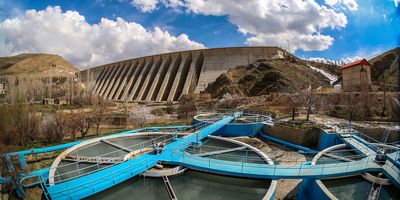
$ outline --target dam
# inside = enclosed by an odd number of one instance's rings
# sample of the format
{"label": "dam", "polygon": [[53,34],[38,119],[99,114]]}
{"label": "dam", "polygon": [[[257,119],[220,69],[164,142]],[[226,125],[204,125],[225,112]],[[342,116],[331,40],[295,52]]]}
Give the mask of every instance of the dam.
{"label": "dam", "polygon": [[284,58],[288,53],[277,47],[233,47],[229,48],[220,48],[174,52],[137,58],[116,62],[99,66],[82,71],[80,75],[83,82],[90,82],[94,93],[102,97],[113,101],[144,102],[155,102],[178,101],[181,95],[193,93],[198,93],[206,88],[208,84],[216,80],[219,75],[239,65],[245,65],[253,63],[259,60]]}

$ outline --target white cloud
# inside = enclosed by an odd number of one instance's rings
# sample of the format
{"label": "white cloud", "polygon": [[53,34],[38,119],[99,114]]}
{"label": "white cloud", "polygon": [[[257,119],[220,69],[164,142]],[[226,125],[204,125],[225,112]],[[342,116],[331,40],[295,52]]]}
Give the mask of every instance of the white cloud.
{"label": "white cloud", "polygon": [[70,11],[62,12],[60,7],[49,7],[44,10],[39,11],[33,10],[29,10],[21,17],[0,21],[0,56],[7,56],[27,52],[37,52],[57,54],[62,56],[77,67],[82,68],[91,67],[119,60],[154,54],[183,50],[205,48],[202,44],[190,40],[187,35],[183,34],[177,36],[173,36],[168,32],[156,27],[152,30],[148,30],[138,23],[132,22],[128,22],[121,18],[119,18],[115,21],[103,18],[98,24],[89,24],[82,15],[75,11]]}
{"label": "white cloud", "polygon": [[358,8],[358,2],[357,4],[356,0],[325,0],[325,3],[330,6],[339,9],[348,9],[352,11],[356,11]]}
{"label": "white cloud", "polygon": [[334,40],[331,36],[322,34],[321,31],[327,28],[333,29],[345,27],[347,23],[347,19],[345,15],[325,6],[320,5],[313,0],[289,0],[285,1],[277,0],[249,0],[245,1],[239,0],[158,0],[158,3],[167,7],[180,8],[188,13],[218,16],[228,16],[229,21],[238,27],[238,31],[248,36],[245,44],[252,45],[272,45],[286,48],[289,40],[290,50],[293,52],[298,49],[309,50],[324,50],[328,48],[332,45]]}
{"label": "white cloud", "polygon": [[397,6],[398,8],[398,6],[400,2],[400,0],[393,0],[396,8]]}
{"label": "white cloud", "polygon": [[143,12],[151,12],[156,9],[156,8],[158,1],[159,0],[132,0],[131,3],[131,4],[137,8],[138,8]]}

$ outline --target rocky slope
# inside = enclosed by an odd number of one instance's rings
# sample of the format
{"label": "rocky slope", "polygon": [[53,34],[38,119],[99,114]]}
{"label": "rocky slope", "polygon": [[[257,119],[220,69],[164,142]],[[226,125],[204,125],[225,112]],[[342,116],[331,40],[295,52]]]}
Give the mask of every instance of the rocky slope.
{"label": "rocky slope", "polygon": [[388,51],[368,61],[371,65],[371,78],[372,82],[378,85],[383,85],[385,81],[386,83],[389,87],[392,86],[396,86],[398,82],[397,80],[398,78],[398,74],[397,76],[398,70],[397,64],[400,60],[399,61],[400,52],[400,47],[396,48]]}
{"label": "rocky slope", "polygon": [[329,80],[324,76],[308,67],[306,62],[296,58],[290,59],[274,59],[261,61],[245,66],[239,66],[222,74],[212,83],[206,88],[205,92],[210,93],[213,98],[220,98],[223,94],[228,93],[241,96],[256,96],[268,94],[271,92],[285,92],[303,89],[311,85],[315,88],[322,86],[329,85]]}

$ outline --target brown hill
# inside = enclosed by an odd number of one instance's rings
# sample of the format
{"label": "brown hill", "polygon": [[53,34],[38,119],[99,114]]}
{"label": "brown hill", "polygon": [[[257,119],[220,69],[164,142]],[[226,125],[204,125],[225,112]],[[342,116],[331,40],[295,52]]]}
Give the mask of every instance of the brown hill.
{"label": "brown hill", "polygon": [[239,66],[234,69],[222,74],[212,83],[206,88],[205,92],[210,93],[213,98],[218,98],[227,93],[243,96],[256,96],[268,94],[271,92],[286,92],[296,90],[303,89],[311,85],[315,88],[322,86],[329,85],[328,79],[313,70],[307,66],[307,62],[293,57],[282,59],[277,59],[265,60],[245,66]]}
{"label": "brown hill", "polygon": [[376,57],[369,60],[369,62],[371,65],[371,79],[373,83],[382,87],[385,82],[389,90],[390,90],[397,87],[398,81],[398,70],[397,63],[400,62],[399,58],[400,54],[400,47],[396,48],[388,51]]}
{"label": "brown hill", "polygon": [[19,55],[8,57],[0,57],[0,75],[7,76],[16,76],[14,75],[23,76],[29,76],[36,77],[34,76],[45,77],[71,76],[80,71],[71,64],[62,58],[61,56],[48,54],[19,54]]}

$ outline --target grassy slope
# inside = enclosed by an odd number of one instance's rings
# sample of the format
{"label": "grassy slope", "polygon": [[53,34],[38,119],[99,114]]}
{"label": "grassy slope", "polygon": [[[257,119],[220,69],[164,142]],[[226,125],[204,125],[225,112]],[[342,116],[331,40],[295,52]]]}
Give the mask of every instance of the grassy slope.
{"label": "grassy slope", "polygon": [[393,85],[397,84],[397,63],[399,60],[399,56],[398,51],[400,47],[396,48],[388,51],[376,57],[369,60],[369,62],[372,66],[371,67],[371,79],[373,82],[377,82],[379,84],[383,84],[383,83],[385,79],[387,84],[393,84]]}
{"label": "grassy slope", "polygon": [[[60,56],[56,55],[44,54],[21,54],[16,56],[6,57],[0,57],[0,75],[15,75],[19,74],[30,75],[40,73],[45,73],[47,76],[56,75],[60,73],[59,71],[68,72],[78,72],[79,70],[72,65],[66,61]],[[56,66],[54,69],[52,66],[54,63]]]}

